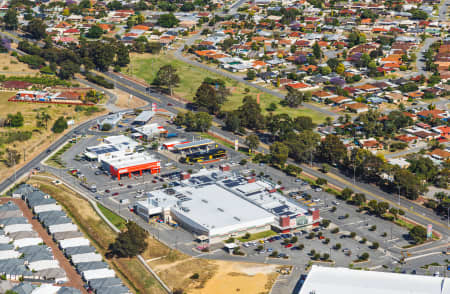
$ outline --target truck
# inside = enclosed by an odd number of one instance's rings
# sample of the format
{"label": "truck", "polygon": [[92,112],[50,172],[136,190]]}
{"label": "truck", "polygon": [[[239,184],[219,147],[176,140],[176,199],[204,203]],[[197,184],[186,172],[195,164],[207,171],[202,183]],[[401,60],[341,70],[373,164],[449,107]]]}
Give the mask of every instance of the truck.
{"label": "truck", "polygon": [[166,136],[166,138],[174,138],[178,136],[178,134],[176,133],[168,133]]}

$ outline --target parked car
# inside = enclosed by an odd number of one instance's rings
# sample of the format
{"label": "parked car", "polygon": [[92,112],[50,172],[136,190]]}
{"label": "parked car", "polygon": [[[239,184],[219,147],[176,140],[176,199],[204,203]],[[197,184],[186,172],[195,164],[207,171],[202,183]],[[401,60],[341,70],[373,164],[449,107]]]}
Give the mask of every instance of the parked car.
{"label": "parked car", "polygon": [[107,189],[106,188],[105,193],[110,193],[110,191],[111,190]]}
{"label": "parked car", "polygon": [[116,192],[111,195],[114,196],[120,195],[118,194],[120,193]]}
{"label": "parked car", "polygon": [[290,248],[294,245],[291,243],[288,244],[283,247],[288,248]]}

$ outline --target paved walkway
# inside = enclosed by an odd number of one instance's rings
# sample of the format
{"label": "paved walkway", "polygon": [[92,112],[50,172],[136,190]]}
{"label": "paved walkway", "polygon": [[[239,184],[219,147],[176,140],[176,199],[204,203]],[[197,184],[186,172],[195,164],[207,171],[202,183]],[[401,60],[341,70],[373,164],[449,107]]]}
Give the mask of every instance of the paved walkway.
{"label": "paved walkway", "polygon": [[47,246],[51,248],[55,259],[58,260],[60,266],[66,273],[68,279],[67,283],[61,285],[59,286],[64,286],[76,288],[82,291],[82,293],[88,293],[84,288],[84,283],[79,275],[75,269],[64,255],[52,238],[38,221],[37,219],[32,219],[33,215],[31,211],[23,200],[19,199],[13,199],[11,198],[7,201],[12,201],[17,204],[22,211],[25,218],[27,218],[29,223],[32,224],[33,228],[39,235]]}

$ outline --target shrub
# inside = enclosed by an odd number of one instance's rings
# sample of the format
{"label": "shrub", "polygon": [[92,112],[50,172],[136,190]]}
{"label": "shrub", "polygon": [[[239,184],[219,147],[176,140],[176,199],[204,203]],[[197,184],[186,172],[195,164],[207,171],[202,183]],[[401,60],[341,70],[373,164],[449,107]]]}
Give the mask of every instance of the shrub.
{"label": "shrub", "polygon": [[325,229],[326,228],[330,225],[331,221],[327,219],[323,219],[322,221],[322,225]]}
{"label": "shrub", "polygon": [[68,125],[66,119],[63,117],[59,117],[55,122],[52,128],[52,131],[55,133],[61,133],[68,128]]}
{"label": "shrub", "polygon": [[112,125],[108,123],[104,123],[106,124],[103,124],[101,130],[104,131],[110,131],[112,129]]}
{"label": "shrub", "polygon": [[107,81],[104,77],[96,75],[89,73],[88,72],[85,76],[87,80],[91,82],[99,85],[103,87],[108,89],[112,89],[114,88],[114,84]]}
{"label": "shrub", "polygon": [[195,279],[195,280],[199,278],[199,274],[198,273],[194,273],[190,278],[191,279]]}
{"label": "shrub", "polygon": [[366,253],[362,253],[360,257],[360,260],[365,261],[363,260],[368,260],[369,258],[369,254],[365,252]]}

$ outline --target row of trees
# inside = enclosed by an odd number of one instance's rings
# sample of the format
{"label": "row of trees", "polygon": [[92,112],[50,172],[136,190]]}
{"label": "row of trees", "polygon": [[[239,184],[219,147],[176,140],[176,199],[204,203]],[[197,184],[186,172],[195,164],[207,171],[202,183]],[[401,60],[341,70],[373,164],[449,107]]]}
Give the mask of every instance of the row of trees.
{"label": "row of trees", "polygon": [[109,67],[113,65],[121,67],[130,63],[129,53],[129,49],[121,42],[114,39],[108,39],[99,41],[88,42],[81,38],[79,46],[72,44],[68,45],[68,48],[64,49],[53,47],[51,38],[45,39],[45,46],[41,48],[26,41],[22,41],[17,45],[19,49],[30,55],[24,56],[37,67],[44,66],[46,60],[49,64],[49,68],[55,72],[59,66],[58,76],[62,79],[70,79],[77,73],[81,71],[81,66],[87,72],[95,68],[101,71],[106,71]]}

